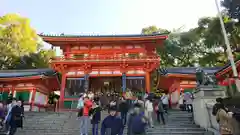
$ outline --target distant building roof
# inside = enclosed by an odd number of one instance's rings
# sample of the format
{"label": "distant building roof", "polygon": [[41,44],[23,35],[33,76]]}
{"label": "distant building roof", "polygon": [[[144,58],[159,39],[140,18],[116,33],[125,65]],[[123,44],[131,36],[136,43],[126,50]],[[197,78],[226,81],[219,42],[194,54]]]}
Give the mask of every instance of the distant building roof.
{"label": "distant building roof", "polygon": [[25,70],[0,70],[0,78],[6,78],[21,77],[40,76],[38,75],[51,76],[56,75],[56,72],[54,70],[50,69],[29,69]]}
{"label": "distant building roof", "polygon": [[[161,75],[174,74],[195,74],[197,67],[175,67],[173,68],[162,68],[158,70]],[[211,68],[202,68],[205,72],[209,74],[213,74],[217,72],[219,70],[223,68],[221,67],[213,67]]]}

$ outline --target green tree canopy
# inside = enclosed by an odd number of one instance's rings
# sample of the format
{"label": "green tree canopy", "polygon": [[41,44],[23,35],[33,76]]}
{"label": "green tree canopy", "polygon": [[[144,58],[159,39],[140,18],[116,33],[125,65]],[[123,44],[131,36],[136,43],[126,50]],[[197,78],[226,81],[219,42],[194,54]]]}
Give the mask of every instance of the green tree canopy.
{"label": "green tree canopy", "polygon": [[42,49],[42,42],[37,34],[30,24],[30,20],[26,18],[20,16],[16,14],[7,14],[3,16],[0,16],[0,65],[1,63],[0,69],[21,69],[40,68],[44,68],[48,67],[48,62],[51,57],[54,56],[54,52],[51,50],[46,50]]}
{"label": "green tree canopy", "polygon": [[[221,28],[220,22],[218,17],[206,17],[199,19],[197,27],[185,32],[178,31],[174,31],[169,34],[169,38],[165,41],[163,47],[156,49],[161,58],[161,66],[170,67],[187,67],[199,65],[205,67],[222,66],[228,62],[226,51],[226,47],[222,33]],[[230,19],[223,13],[226,30],[228,34],[232,49],[235,56],[236,57],[240,58],[239,52],[240,48],[240,27],[239,23],[235,21]],[[160,29],[155,26],[150,26],[141,30],[145,34],[153,33],[163,31],[167,31],[169,30]]]}

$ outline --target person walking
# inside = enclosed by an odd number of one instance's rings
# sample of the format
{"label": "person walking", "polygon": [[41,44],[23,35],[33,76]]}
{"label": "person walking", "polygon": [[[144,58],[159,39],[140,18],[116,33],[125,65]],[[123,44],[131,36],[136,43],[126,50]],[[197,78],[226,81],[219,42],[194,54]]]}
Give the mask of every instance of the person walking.
{"label": "person walking", "polygon": [[146,131],[147,121],[148,121],[147,119],[142,112],[141,105],[137,103],[133,105],[133,111],[129,116],[128,122],[128,126],[127,135],[146,135]]}
{"label": "person walking", "polygon": [[161,123],[160,119],[161,119],[163,124],[165,125],[164,111],[163,104],[161,98],[160,100],[159,98],[158,103],[156,107],[157,116],[157,120],[159,124]]}
{"label": "person walking", "polygon": [[114,107],[109,108],[109,115],[103,119],[105,120],[102,121],[101,128],[101,135],[123,135],[124,125],[123,127],[122,120],[118,117],[117,116],[117,108],[113,106]]}
{"label": "person walking", "polygon": [[23,114],[21,106],[21,101],[19,101],[12,107],[9,117],[10,117],[9,120],[9,124],[10,128],[9,133],[8,135],[14,135],[16,133],[17,129],[17,128],[21,127],[22,129],[22,122],[23,124],[22,120],[22,116]]}
{"label": "person walking", "polygon": [[152,128],[154,128],[153,121],[153,110],[154,112],[153,105],[153,100],[148,98],[145,103],[145,113],[144,113],[146,117],[147,117],[149,122],[149,126]]}
{"label": "person walking", "polygon": [[121,117],[123,125],[125,126],[127,121],[127,115],[129,108],[127,101],[123,98],[125,97],[122,97],[119,105],[119,110],[121,114]]}
{"label": "person walking", "polygon": [[168,94],[164,93],[163,94],[161,98],[163,105],[163,107],[166,113],[168,113],[169,101],[169,99]]}
{"label": "person walking", "polygon": [[228,111],[228,110],[224,105],[223,103],[221,103],[217,104],[217,106],[218,110],[216,116],[216,120],[219,124],[219,130],[221,135],[233,135],[233,127],[231,121],[233,113]]}
{"label": "person walking", "polygon": [[97,100],[93,102],[93,106],[89,113],[90,113],[90,117],[92,126],[92,135],[98,135],[99,123],[101,120],[101,108],[100,108],[98,100]]}
{"label": "person walking", "polygon": [[83,133],[81,134],[88,135],[89,125],[90,127],[90,121],[89,112],[92,107],[92,103],[93,104],[91,100],[86,96],[85,98],[84,96],[84,106],[82,112],[81,121],[82,121],[80,126],[80,130],[81,129],[83,130],[79,132]]}

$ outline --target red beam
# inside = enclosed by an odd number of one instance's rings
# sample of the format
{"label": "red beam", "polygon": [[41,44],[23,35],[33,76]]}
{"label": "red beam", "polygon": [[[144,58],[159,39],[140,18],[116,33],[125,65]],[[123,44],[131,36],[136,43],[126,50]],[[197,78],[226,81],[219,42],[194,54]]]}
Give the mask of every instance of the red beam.
{"label": "red beam", "polygon": [[[69,52],[64,52],[64,54],[100,54],[98,55],[103,54],[121,54],[123,52],[122,49],[100,49],[102,50],[98,49],[100,50],[91,49],[88,49],[84,50],[73,50]],[[147,51],[143,48],[135,48],[133,49],[126,49],[125,48],[124,53],[144,53]]]}

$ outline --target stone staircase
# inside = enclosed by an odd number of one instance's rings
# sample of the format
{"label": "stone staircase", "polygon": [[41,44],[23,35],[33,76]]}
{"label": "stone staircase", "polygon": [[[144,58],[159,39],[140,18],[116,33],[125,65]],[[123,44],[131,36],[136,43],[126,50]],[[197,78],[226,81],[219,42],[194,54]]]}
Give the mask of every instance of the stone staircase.
{"label": "stone staircase", "polygon": [[[50,112],[26,112],[25,114],[24,127],[23,129],[19,129],[16,135],[79,135],[79,122],[76,118],[76,113],[74,112],[62,112],[58,113]],[[175,111],[171,111],[167,117],[167,123],[168,124],[164,125],[155,124],[155,126],[156,127],[147,129],[147,131],[148,135],[205,135],[207,134],[205,130],[200,128],[192,123],[190,119],[191,119],[191,114],[186,112]],[[102,118],[106,116],[108,114],[105,112],[102,113]],[[88,135],[91,135],[91,129],[89,129],[90,134]],[[124,133],[126,135],[126,130],[125,128]]]}

